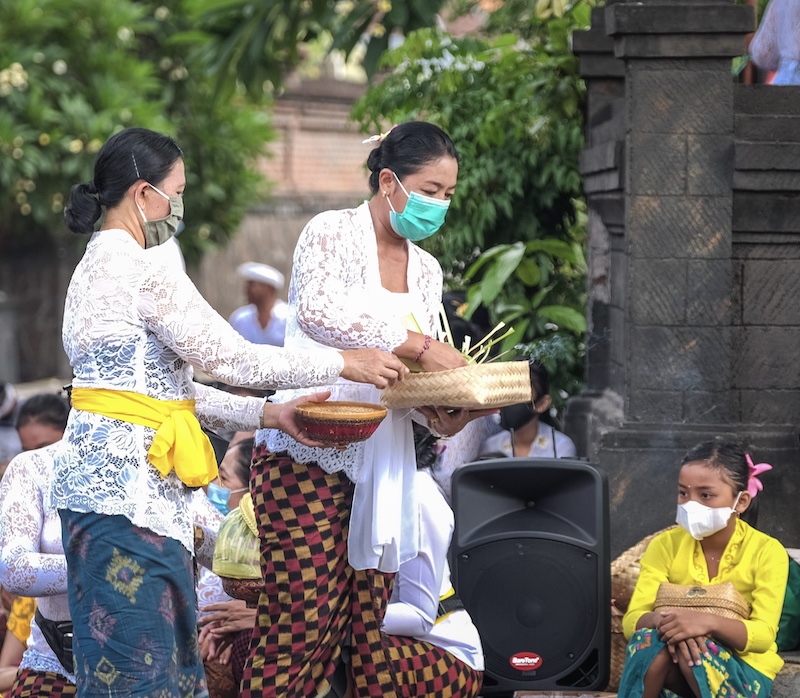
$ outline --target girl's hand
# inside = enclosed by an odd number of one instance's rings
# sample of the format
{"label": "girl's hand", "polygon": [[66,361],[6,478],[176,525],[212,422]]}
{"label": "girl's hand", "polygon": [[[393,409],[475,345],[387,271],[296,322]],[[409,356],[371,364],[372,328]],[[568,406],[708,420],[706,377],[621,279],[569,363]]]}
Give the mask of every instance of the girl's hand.
{"label": "girl's hand", "polygon": [[466,410],[468,409],[451,410],[441,407],[422,407],[418,410],[427,418],[429,427],[434,434],[443,437],[452,436],[460,431],[471,421],[480,417],[499,413],[499,409]]}
{"label": "girl's hand", "polygon": [[683,641],[673,644],[666,645],[674,663],[678,663],[682,660],[688,667],[701,665],[703,656],[710,658],[710,654],[707,648],[708,637],[702,636]]}
{"label": "girl's hand", "polygon": [[197,622],[200,627],[204,626],[200,636],[208,628],[211,635],[217,636],[234,633],[244,630],[251,630],[255,625],[257,614],[257,608],[248,608],[245,601],[241,600],[230,601],[206,605],[203,609],[205,615]]}
{"label": "girl's hand", "polygon": [[677,644],[695,638],[713,634],[715,615],[684,609],[673,609],[662,613],[663,619],[658,628],[658,632],[661,639],[668,644]]}

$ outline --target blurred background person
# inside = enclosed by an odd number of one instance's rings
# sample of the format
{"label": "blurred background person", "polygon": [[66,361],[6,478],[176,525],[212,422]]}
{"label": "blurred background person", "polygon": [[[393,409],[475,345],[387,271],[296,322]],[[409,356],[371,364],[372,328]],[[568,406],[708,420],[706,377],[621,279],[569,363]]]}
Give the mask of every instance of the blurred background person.
{"label": "blurred background person", "polygon": [[237,274],[245,279],[245,289],[248,305],[238,308],[231,316],[229,322],[246,340],[258,344],[268,344],[276,346],[283,346],[288,312],[288,305],[278,297],[278,293],[283,289],[285,281],[283,274],[269,265],[252,262],[247,262],[237,267]]}
{"label": "blurred background person", "polygon": [[770,83],[774,85],[800,85],[800,2],[796,0],[770,0],[765,11],[760,25],[749,46],[749,52],[754,63],[763,70],[776,72]]}
{"label": "blurred background person", "polygon": [[69,405],[66,399],[58,395],[47,393],[32,396],[25,401],[19,410],[16,420],[16,427],[23,452],[41,448],[54,443],[62,438],[69,412]]}
{"label": "blurred background person", "polygon": [[[17,595],[9,616],[8,629],[0,655],[0,690],[6,696],[36,695],[41,696],[71,695],[75,693],[74,678],[50,646],[41,626],[49,633],[61,621],[69,619],[66,595],[66,565],[61,544],[61,526],[57,511],[47,507],[46,499],[53,470],[55,453],[60,449],[69,411],[68,400],[53,394],[39,394],[28,398],[19,411],[17,423],[24,452],[12,459],[0,484],[0,580],[7,591]],[[37,620],[32,620],[37,608],[36,600],[31,597],[41,597]]]}
{"label": "blurred background person", "polygon": [[16,391],[11,383],[0,383],[0,472],[10,460],[22,450],[15,424],[19,402]]}
{"label": "blurred background person", "polygon": [[532,401],[502,408],[500,412],[500,425],[503,430],[487,438],[481,448],[481,457],[504,456],[508,457],[563,458],[576,457],[576,447],[570,438],[555,428],[549,412],[552,402],[549,383],[549,373],[538,359],[529,360],[532,394]]}
{"label": "blurred background person", "polygon": [[[256,608],[248,608],[245,601],[233,598],[223,591],[220,577],[206,568],[201,568],[198,582],[198,624],[201,630],[199,640],[207,678],[210,698],[233,698],[237,697],[257,613]],[[223,516],[236,509],[247,494],[254,440],[252,434],[239,432],[235,436],[220,464],[218,481],[208,485],[208,498]]]}

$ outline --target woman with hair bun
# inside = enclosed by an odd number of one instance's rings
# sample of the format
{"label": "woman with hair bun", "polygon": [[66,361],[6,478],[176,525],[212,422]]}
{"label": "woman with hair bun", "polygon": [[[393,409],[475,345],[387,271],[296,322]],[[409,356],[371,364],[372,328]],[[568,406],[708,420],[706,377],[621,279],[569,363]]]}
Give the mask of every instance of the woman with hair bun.
{"label": "woman with hair bun", "polygon": [[[62,336],[74,373],[71,412],[64,438],[66,447],[57,459],[51,494],[60,514],[68,572],[69,609],[74,623],[75,670],[79,696],[182,696],[206,693],[196,633],[192,555],[205,544],[197,538],[189,508],[192,489],[207,484],[218,475],[212,447],[200,428],[250,430],[263,426],[284,430],[294,438],[311,445],[295,419],[296,400],[278,406],[257,398],[240,398],[193,382],[194,365],[228,385],[267,389],[328,385],[340,376],[385,387],[406,372],[398,358],[380,350],[325,352],[254,345],[241,338],[204,300],[187,276],[159,256],[145,253],[173,237],[183,216],[186,179],[181,151],[171,137],[135,127],[113,135],[98,152],[92,181],[72,187],[64,221],[72,232],[93,235],[67,289]],[[320,401],[328,396],[318,392],[302,399]],[[104,212],[101,230],[94,228]]]}
{"label": "woman with hair bun", "polygon": [[[379,601],[400,564],[417,556],[420,542],[413,488],[416,470],[412,417],[424,423],[437,436],[450,436],[464,427],[468,421],[496,410],[469,411],[427,407],[414,414],[409,410],[391,410],[371,439],[337,451],[311,448],[276,430],[258,431],[251,487],[262,545],[262,561],[265,584],[260,600],[258,619],[241,688],[242,697],[340,695],[348,676],[341,650],[350,624],[356,586],[368,595],[357,602],[372,617],[361,620],[379,631]],[[465,358],[452,347],[435,339],[442,294],[442,270],[434,258],[415,244],[439,231],[457,183],[458,155],[451,138],[434,124],[414,120],[392,128],[389,133],[369,140],[378,143],[368,157],[372,198],[355,208],[322,212],[306,224],[294,253],[285,347],[333,350],[378,347],[429,372],[465,366]],[[379,402],[376,390],[341,380],[328,386],[334,399]],[[390,674],[384,671],[370,686],[379,695],[395,695]],[[278,391],[273,401],[295,400],[304,391]],[[376,633],[376,651],[380,651],[380,632]]]}

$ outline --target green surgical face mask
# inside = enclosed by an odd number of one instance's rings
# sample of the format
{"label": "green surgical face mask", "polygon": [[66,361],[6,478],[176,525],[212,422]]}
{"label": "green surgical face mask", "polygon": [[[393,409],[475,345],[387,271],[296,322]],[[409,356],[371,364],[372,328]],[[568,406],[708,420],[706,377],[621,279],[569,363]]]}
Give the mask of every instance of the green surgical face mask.
{"label": "green surgical face mask", "polygon": [[163,244],[175,235],[183,218],[184,206],[182,196],[169,196],[148,182],[150,187],[160,195],[169,201],[170,210],[166,218],[155,220],[148,220],[137,201],[136,204],[144,223],[145,247],[149,248]]}

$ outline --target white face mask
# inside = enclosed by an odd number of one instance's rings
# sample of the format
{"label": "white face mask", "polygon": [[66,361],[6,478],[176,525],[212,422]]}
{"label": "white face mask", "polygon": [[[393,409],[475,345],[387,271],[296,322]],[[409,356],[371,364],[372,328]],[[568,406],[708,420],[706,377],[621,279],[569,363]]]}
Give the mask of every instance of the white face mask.
{"label": "white face mask", "polygon": [[678,505],[677,510],[676,522],[696,540],[701,540],[710,536],[726,527],[731,516],[735,512],[735,508],[738,503],[741,491],[737,497],[732,507],[720,507],[714,508],[706,506],[696,501],[691,501]]}

